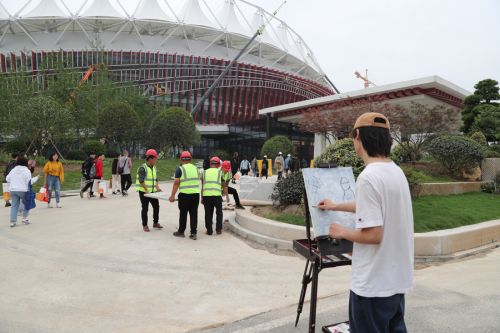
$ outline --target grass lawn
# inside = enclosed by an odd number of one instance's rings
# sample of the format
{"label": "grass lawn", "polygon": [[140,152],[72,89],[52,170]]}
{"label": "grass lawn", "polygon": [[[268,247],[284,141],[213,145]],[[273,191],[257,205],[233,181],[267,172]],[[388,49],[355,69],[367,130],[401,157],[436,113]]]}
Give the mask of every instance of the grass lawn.
{"label": "grass lawn", "polygon": [[414,201],[413,206],[415,226],[415,232],[426,232],[436,230],[447,229],[496,219],[500,219],[500,196],[486,193],[465,193],[467,194],[442,196],[423,196]]}
{"label": "grass lawn", "polygon": [[[458,227],[496,219],[500,219],[500,195],[494,195],[486,193],[466,193],[468,194],[441,196],[424,196],[419,198],[413,202],[414,222],[414,228],[415,232],[427,232]],[[266,213],[264,217],[278,221],[298,225],[304,225],[304,217],[300,215],[273,213]]]}
{"label": "grass lawn", "polygon": [[[81,174],[81,167],[82,161],[68,161],[68,163],[64,163],[65,175],[65,181],[61,190],[75,190],[80,188]],[[176,167],[180,164],[177,159],[165,159],[163,160],[158,160],[157,167],[159,180],[162,181],[171,180],[171,177],[174,175]],[[111,179],[111,170],[112,158],[106,158],[103,163],[104,175],[104,179]],[[145,161],[143,160],[134,159],[132,169],[132,187],[135,183],[136,169]],[[43,176],[43,165],[41,164],[37,166],[34,174]],[[35,192],[43,185],[43,178],[42,176],[35,186]],[[194,160],[195,164],[198,160]]]}

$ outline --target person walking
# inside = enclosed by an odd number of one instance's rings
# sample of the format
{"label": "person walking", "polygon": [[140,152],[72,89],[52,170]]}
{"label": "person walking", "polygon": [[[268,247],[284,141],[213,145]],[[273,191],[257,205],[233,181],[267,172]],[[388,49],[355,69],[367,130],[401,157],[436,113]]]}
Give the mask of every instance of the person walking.
{"label": "person walking", "polygon": [[61,184],[64,183],[64,169],[62,164],[59,160],[58,154],[54,152],[50,155],[49,160],[44,167],[45,181],[45,185],[48,190],[48,199],[47,208],[53,208],[51,201],[52,197],[52,192],[54,189],[56,201],[56,208],[63,208],[60,204],[60,192]]}
{"label": "person walking", "polygon": [[347,239],[354,243],[352,254],[352,282],[349,300],[349,310],[350,332],[407,332],[404,318],[405,294],[412,289],[413,277],[414,246],[412,205],[408,182],[402,170],[389,158],[392,143],[389,120],[383,114],[370,112],[360,116],[355,123],[352,135],[356,154],[363,159],[365,167],[358,177],[356,183],[356,201],[336,203],[326,199],[318,203],[318,208],[322,210],[344,211],[355,213],[355,229],[350,229],[334,222],[329,228],[329,237],[336,239]]}
{"label": "person walking", "polygon": [[121,155],[120,153],[116,153],[115,157],[112,162],[111,170],[112,172],[111,187],[112,191],[112,195],[115,195],[120,192],[121,194],[121,175],[120,175],[118,166]]}
{"label": "person walking", "polygon": [[26,204],[25,197],[26,193],[29,189],[30,181],[32,185],[38,180],[38,176],[33,178],[31,177],[31,173],[28,167],[28,160],[24,157],[17,157],[16,166],[12,169],[6,177],[6,181],[9,183],[10,189],[11,201],[12,201],[10,213],[10,227],[15,227],[17,224],[17,217],[21,202],[23,207],[22,218],[22,224],[30,224],[28,217],[30,211],[26,209],[27,205]]}
{"label": "person walking", "polygon": [[236,182],[234,178],[234,176],[238,171],[240,166],[240,162],[238,152],[235,152],[231,161],[231,171],[233,176],[232,181],[233,184],[237,183]]}
{"label": "person walking", "polygon": [[[7,165],[4,171],[4,178],[5,182],[7,182],[6,179],[7,176],[10,172],[12,170],[15,168],[17,159],[18,159],[19,155],[18,153],[12,153],[11,155],[11,159]],[[5,207],[11,207],[11,204],[9,199],[5,199]]]}
{"label": "person walking", "polygon": [[276,157],[274,162],[276,170],[278,174],[278,180],[280,180],[281,179],[283,175],[284,163],[284,158],[283,160],[282,152],[279,152],[277,157]]}
{"label": "person walking", "polygon": [[242,176],[247,175],[248,175],[249,172],[251,168],[250,163],[246,158],[247,157],[243,157],[243,158],[240,163],[240,171]]}
{"label": "person walking", "polygon": [[227,197],[227,184],[222,178],[222,172],[219,167],[220,163],[220,159],[215,156],[210,159],[210,167],[208,170],[204,170],[202,180],[202,204],[204,205],[205,213],[205,222],[206,232],[209,236],[213,234],[213,223],[212,219],[214,210],[216,211],[216,234],[222,234],[222,221],[223,217],[222,206],[222,188],[224,188],[224,193]]}
{"label": "person walking", "polygon": [[287,156],[285,160],[284,161],[284,165],[285,177],[288,176],[292,161],[291,156],[291,154],[287,154]]}
{"label": "person walking", "polygon": [[93,183],[96,171],[95,164],[95,160],[96,154],[93,152],[89,152],[88,158],[82,163],[81,171],[82,173],[82,180],[83,186],[80,192],[80,196],[82,199],[84,194],[88,188],[89,192],[88,196],[90,198],[94,196],[93,193]]}
{"label": "person walking", "polygon": [[[100,183],[103,182],[103,161],[105,157],[104,154],[100,154],[97,159],[95,163],[95,167],[96,171],[94,179],[94,184],[96,187],[99,194],[99,199],[101,199],[105,198],[103,189],[101,193],[101,188]],[[95,188],[94,191],[95,193]]]}
{"label": "person walking", "polygon": [[152,149],[148,149],[146,152],[146,162],[139,167],[137,171],[135,188],[138,193],[139,191],[139,196],[141,204],[141,217],[143,229],[144,232],[149,232],[150,230],[148,226],[148,207],[150,203],[153,208],[153,228],[157,229],[161,229],[164,227],[159,224],[159,203],[158,199],[145,196],[145,194],[158,192],[162,192],[162,190],[159,186],[158,182],[158,178],[156,165],[158,157],[156,150]]}
{"label": "person walking", "polygon": [[121,191],[123,196],[127,196],[128,195],[128,191],[132,184],[131,173],[132,164],[132,160],[129,156],[129,152],[126,150],[124,150],[121,157],[120,156],[118,167],[118,172],[120,173],[121,177]]}
{"label": "person walking", "polygon": [[263,156],[261,172],[260,178],[262,178],[264,175],[267,180],[268,176],[268,169],[269,163],[266,155]]}
{"label": "person walking", "polygon": [[173,203],[175,200],[175,195],[179,189],[178,200],[178,207],[180,212],[179,217],[179,225],[178,230],[173,233],[174,236],[179,237],[184,237],[187,221],[188,212],[190,217],[190,234],[189,238],[193,240],[197,240],[198,208],[200,200],[200,181],[197,167],[191,163],[192,157],[189,151],[183,151],[180,155],[180,159],[181,165],[176,169],[174,178],[175,178],[169,201]]}
{"label": "person walking", "polygon": [[230,180],[232,179],[231,168],[231,162],[227,160],[222,162],[222,178],[225,182],[227,185],[227,192],[226,199],[228,204],[230,202],[229,198],[229,194],[233,195],[234,201],[235,199],[236,208],[241,209],[245,209],[241,204],[237,190],[229,185]]}
{"label": "person walking", "polygon": [[256,177],[258,177],[258,167],[256,155],[255,157],[254,155],[251,161],[251,171],[253,172],[253,176]]}

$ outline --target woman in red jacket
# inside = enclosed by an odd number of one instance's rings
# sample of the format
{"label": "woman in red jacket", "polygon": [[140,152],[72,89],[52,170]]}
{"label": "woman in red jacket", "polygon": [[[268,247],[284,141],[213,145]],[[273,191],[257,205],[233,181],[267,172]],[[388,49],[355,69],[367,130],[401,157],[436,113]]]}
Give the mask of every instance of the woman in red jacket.
{"label": "woman in red jacket", "polygon": [[[99,155],[95,163],[96,172],[94,180],[95,179],[102,180],[103,178],[103,161],[105,157],[104,154],[100,154],[102,155]],[[99,191],[99,187],[96,191],[100,193],[100,199],[104,198],[104,194]],[[93,182],[98,186],[100,182]]]}

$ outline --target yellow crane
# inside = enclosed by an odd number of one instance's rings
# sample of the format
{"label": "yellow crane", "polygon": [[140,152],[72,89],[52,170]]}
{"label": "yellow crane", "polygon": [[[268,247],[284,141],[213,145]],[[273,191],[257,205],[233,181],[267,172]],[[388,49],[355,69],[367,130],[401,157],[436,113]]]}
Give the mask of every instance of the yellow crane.
{"label": "yellow crane", "polygon": [[376,86],[376,84],[369,80],[368,77],[368,71],[369,70],[365,69],[365,76],[361,75],[359,71],[356,70],[354,73],[356,77],[364,81],[364,88],[369,88],[371,83],[372,86]]}

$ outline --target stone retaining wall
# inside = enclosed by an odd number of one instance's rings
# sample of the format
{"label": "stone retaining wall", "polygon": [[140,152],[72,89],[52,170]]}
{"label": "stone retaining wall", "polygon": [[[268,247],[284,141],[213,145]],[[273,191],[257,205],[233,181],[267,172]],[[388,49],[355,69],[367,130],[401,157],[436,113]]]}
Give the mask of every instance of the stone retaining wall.
{"label": "stone retaining wall", "polygon": [[440,195],[461,194],[471,192],[481,192],[481,186],[488,182],[450,182],[448,183],[425,183],[421,184],[421,190],[420,195]]}
{"label": "stone retaining wall", "polygon": [[[446,257],[458,252],[465,251],[500,242],[500,220],[495,220],[477,224],[450,229],[430,232],[426,233],[415,233],[414,250],[415,257]],[[231,229],[236,233],[243,237],[267,246],[292,251],[292,240],[306,238],[306,232],[305,227],[278,222],[258,216],[247,210],[245,211],[236,211],[235,221],[231,221]]]}

